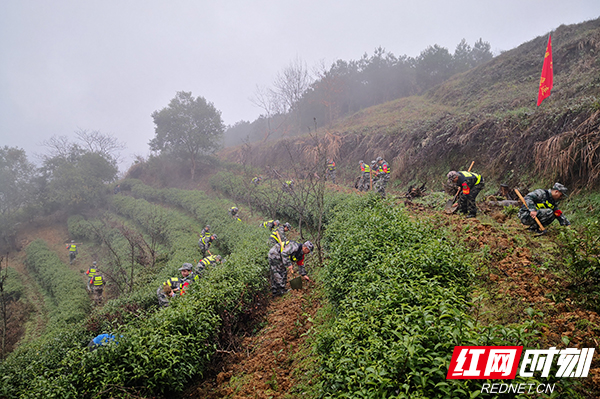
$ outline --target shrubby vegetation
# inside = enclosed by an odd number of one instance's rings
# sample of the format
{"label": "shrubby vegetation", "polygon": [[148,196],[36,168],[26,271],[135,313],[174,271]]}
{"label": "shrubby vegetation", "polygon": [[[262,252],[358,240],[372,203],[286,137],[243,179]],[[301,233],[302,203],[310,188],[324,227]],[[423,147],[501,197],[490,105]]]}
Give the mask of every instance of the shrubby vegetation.
{"label": "shrubby vegetation", "polygon": [[49,153],[43,155],[43,164],[39,169],[29,162],[25,153],[22,149],[6,147],[0,148],[0,249],[17,247],[15,226],[19,223],[28,222],[39,216],[51,214],[56,211],[76,213],[88,207],[97,207],[104,204],[108,191],[106,184],[114,181],[117,173],[118,150],[123,148],[113,136],[81,130],[75,133],[79,142],[71,142],[65,137],[54,137],[44,143],[49,149]]}
{"label": "shrubby vegetation", "polygon": [[597,312],[600,312],[600,224],[598,220],[593,220],[589,219],[579,226],[561,230],[558,241],[561,248],[560,253],[562,257],[566,271],[571,283],[570,288],[577,294],[585,306]]}
{"label": "shrubby vegetation", "polygon": [[534,321],[528,321],[521,326],[497,327],[481,325],[469,312],[471,269],[461,251],[445,239],[441,232],[424,223],[411,220],[405,212],[370,195],[345,202],[343,207],[338,207],[324,237],[330,258],[324,270],[325,290],[332,306],[333,320],[319,332],[316,348],[321,362],[317,387],[322,397],[385,398],[416,398],[475,397],[480,391],[480,382],[471,380],[445,380],[454,345],[533,345],[539,332]]}
{"label": "shrubby vegetation", "polygon": [[311,180],[296,181],[293,192],[281,190],[284,179],[265,179],[260,185],[256,186],[250,182],[250,178],[226,172],[217,172],[210,180],[212,188],[237,201],[245,203],[250,207],[273,218],[289,221],[307,226],[310,232],[314,235],[318,227],[320,218],[323,225],[327,225],[332,209],[348,195],[330,190],[325,190],[324,195],[322,213],[319,208],[318,196],[319,192],[317,186],[319,182]]}
{"label": "shrubby vegetation", "polygon": [[[179,203],[184,207],[193,207],[202,220],[202,224],[175,210],[166,209],[165,243],[171,255],[164,267],[154,275],[154,280],[139,287],[134,293],[109,302],[102,310],[96,312],[84,323],[77,323],[33,343],[22,346],[0,366],[2,377],[0,396],[12,397],[57,397],[66,398],[126,396],[130,394],[165,395],[181,391],[189,381],[202,375],[216,348],[227,343],[217,339],[225,327],[232,334],[238,320],[249,313],[258,296],[263,295],[267,288],[267,243],[264,229],[233,222],[221,201],[209,199],[203,193],[178,190],[158,190],[133,182],[135,194]],[[198,256],[196,241],[199,230],[208,221],[220,234],[220,249],[227,258],[226,262],[207,271],[202,279],[191,286],[185,296],[174,298],[168,308],[158,311],[156,303],[156,288],[168,277],[178,275],[177,268],[184,262],[189,262]],[[126,216],[144,229],[156,211],[155,205],[141,199],[114,196],[111,205],[116,212]],[[111,332],[117,335],[118,344],[111,344],[90,353],[85,346],[91,338],[101,332]],[[75,230],[82,228],[75,219],[70,225]],[[99,320],[104,314],[104,322]]]}
{"label": "shrubby vegetation", "polygon": [[51,306],[50,321],[59,327],[82,320],[90,310],[90,302],[83,282],[80,276],[71,270],[60,260],[56,254],[49,249],[44,241],[36,240],[26,247],[28,269],[33,277],[44,290]]}

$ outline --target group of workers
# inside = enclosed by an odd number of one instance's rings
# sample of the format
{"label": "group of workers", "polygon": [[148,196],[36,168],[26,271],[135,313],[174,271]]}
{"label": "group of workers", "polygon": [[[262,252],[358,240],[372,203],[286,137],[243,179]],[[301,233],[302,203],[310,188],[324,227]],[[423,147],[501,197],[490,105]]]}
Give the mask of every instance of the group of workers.
{"label": "group of workers", "polygon": [[[567,226],[571,224],[558,207],[558,202],[567,196],[568,190],[563,184],[556,182],[551,189],[537,189],[529,193],[523,197],[523,204],[520,209],[517,216],[523,225],[528,226],[529,230],[536,233],[540,233],[540,225],[544,228],[548,226],[556,219],[561,226]],[[463,214],[468,218],[474,218],[477,214],[476,198],[479,193],[485,186],[484,180],[481,175],[468,171],[450,171],[447,175],[448,183],[452,186],[458,187],[459,191],[458,204],[457,211]]]}
{"label": "group of workers", "polygon": [[199,248],[203,258],[197,263],[195,267],[190,263],[185,263],[178,269],[182,277],[171,277],[159,286],[157,290],[157,294],[159,306],[163,307],[168,306],[170,298],[179,295],[185,294],[186,289],[191,283],[200,279],[207,268],[223,261],[221,255],[213,255],[210,251],[211,244],[217,239],[217,235],[212,233],[210,225],[206,225],[201,231],[198,243]]}
{"label": "group of workers", "polygon": [[[92,264],[85,273],[87,277],[87,290],[93,294],[93,299],[96,304],[101,304],[103,297],[103,289],[105,284],[105,280],[103,274],[98,270],[96,261],[93,261]],[[74,240],[71,240],[70,243],[65,244],[69,254],[69,261],[71,265],[74,262],[78,253],[78,249],[77,244]]]}
{"label": "group of workers", "polygon": [[390,178],[391,170],[388,163],[381,157],[377,157],[376,160],[372,161],[370,165],[366,164],[363,160],[359,160],[359,165],[361,174],[355,186],[360,191],[369,191],[372,185],[383,199],[386,195],[385,190]]}
{"label": "group of workers", "polygon": [[[272,245],[268,255],[270,271],[271,290],[274,296],[284,295],[288,291],[286,287],[288,271],[293,273],[293,263],[298,264],[298,271],[304,280],[310,281],[304,265],[304,256],[308,254],[314,250],[314,245],[309,241],[302,243],[288,240],[287,235],[291,228],[290,223],[282,223],[278,220],[270,220],[261,222],[260,226],[270,230],[269,241]],[[211,254],[209,250],[211,243],[216,239],[216,235],[210,232],[210,226],[206,225],[201,232],[201,237],[198,244],[204,257],[195,267],[190,263],[185,263],[178,269],[182,277],[171,277],[157,289],[158,305],[162,307],[168,306],[170,298],[177,295],[183,295],[190,284],[198,280],[209,266],[222,262],[222,256]],[[238,209],[233,207],[228,211],[232,217],[236,218]]]}
{"label": "group of workers", "polygon": [[[360,175],[354,187],[361,191],[368,191],[372,186],[383,199],[386,195],[385,190],[390,178],[391,170],[388,163],[382,157],[378,157],[368,165],[362,160],[359,161]],[[326,170],[326,178],[335,184],[336,182],[336,166],[333,159],[329,158],[327,161]]]}

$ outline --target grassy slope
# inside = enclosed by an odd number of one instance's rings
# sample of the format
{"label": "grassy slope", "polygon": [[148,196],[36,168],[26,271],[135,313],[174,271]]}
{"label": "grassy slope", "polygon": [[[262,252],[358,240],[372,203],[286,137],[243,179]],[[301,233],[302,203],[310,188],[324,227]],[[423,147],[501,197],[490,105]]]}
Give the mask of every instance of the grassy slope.
{"label": "grassy slope", "polygon": [[[515,184],[534,184],[541,177],[547,181],[558,179],[569,184],[595,183],[587,179],[585,168],[576,157],[571,169],[549,167],[546,154],[539,152],[540,159],[535,162],[536,144],[565,132],[598,131],[600,116],[594,114],[600,107],[600,19],[574,25],[560,26],[553,33],[554,86],[551,97],[536,107],[539,80],[548,35],[538,37],[498,56],[488,63],[452,78],[424,95],[400,99],[366,109],[344,119],[320,133],[329,154],[335,156],[339,174],[349,180],[356,176],[358,159],[371,159],[381,154],[392,163],[394,176],[405,185],[418,178],[431,181],[450,168],[463,168],[475,159],[478,171],[494,180]],[[245,160],[255,166],[277,165],[284,168],[289,162],[288,152],[309,162],[312,156],[309,147],[315,143],[310,137],[300,136],[271,143],[254,144],[249,147],[225,149],[222,154],[230,160]]]}

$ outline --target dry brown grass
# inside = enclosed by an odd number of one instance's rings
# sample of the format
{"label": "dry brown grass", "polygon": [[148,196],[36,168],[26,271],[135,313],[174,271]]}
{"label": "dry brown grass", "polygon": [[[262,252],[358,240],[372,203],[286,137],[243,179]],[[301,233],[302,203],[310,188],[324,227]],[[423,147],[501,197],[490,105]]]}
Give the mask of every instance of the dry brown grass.
{"label": "dry brown grass", "polygon": [[538,171],[552,174],[559,177],[574,178],[585,181],[588,185],[593,185],[600,180],[600,110],[596,112],[574,129],[554,136],[535,145],[535,162]]}
{"label": "dry brown grass", "polygon": [[306,137],[302,139],[302,146],[305,157],[311,162],[315,164],[319,162],[319,156],[325,156],[328,158],[338,159],[340,150],[343,143],[343,134],[337,134],[327,131],[320,139],[312,136]]}

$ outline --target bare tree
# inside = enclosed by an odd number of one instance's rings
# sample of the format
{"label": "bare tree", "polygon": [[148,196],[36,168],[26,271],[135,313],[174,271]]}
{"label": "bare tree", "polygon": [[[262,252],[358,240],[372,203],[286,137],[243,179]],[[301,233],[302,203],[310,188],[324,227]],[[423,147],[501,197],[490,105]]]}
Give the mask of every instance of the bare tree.
{"label": "bare tree", "polygon": [[319,62],[321,63],[313,68],[313,72],[317,79],[315,83],[316,89],[320,91],[322,94],[319,98],[322,105],[326,107],[328,116],[328,120],[329,126],[336,119],[339,117],[339,98],[344,89],[344,84],[341,78],[336,74],[334,70],[328,70],[323,61]]}
{"label": "bare tree", "polygon": [[78,140],[84,144],[81,145],[75,142],[71,142],[67,136],[53,136],[49,139],[42,142],[42,145],[49,149],[49,154],[41,156],[43,160],[49,160],[53,158],[59,158],[71,161],[85,153],[93,153],[101,155],[103,158],[115,164],[119,163],[120,157],[120,151],[124,150],[126,146],[118,141],[118,139],[108,134],[104,134],[99,131],[91,131],[80,129],[74,132]]}
{"label": "bare tree", "polygon": [[78,139],[84,143],[84,147],[91,152],[98,153],[109,159],[113,159],[118,163],[120,159],[120,151],[122,151],[126,148],[125,144],[119,142],[117,138],[109,134],[104,134],[97,130],[91,131],[80,129],[74,132]]}
{"label": "bare tree", "polygon": [[[254,96],[249,99],[252,103],[263,110],[265,119],[267,123],[267,129],[263,141],[267,141],[272,134],[280,129],[282,125],[286,122],[286,114],[281,111],[285,108],[282,104],[280,100],[274,91],[265,87],[256,85]],[[276,126],[272,126],[272,123],[276,115],[282,116],[279,120],[279,124]]]}
{"label": "bare tree", "polygon": [[273,93],[279,101],[277,103],[285,107],[279,111],[284,113],[292,111],[295,105],[299,102],[306,90],[310,87],[311,81],[311,77],[305,63],[300,58],[296,57],[282,71],[278,73],[273,84],[274,88]]}
{"label": "bare tree", "polygon": [[77,146],[70,142],[69,138],[66,136],[58,136],[54,135],[49,139],[42,142],[42,145],[49,149],[49,155],[43,155],[42,158],[45,159],[57,158],[68,159],[74,150],[80,149]]}

